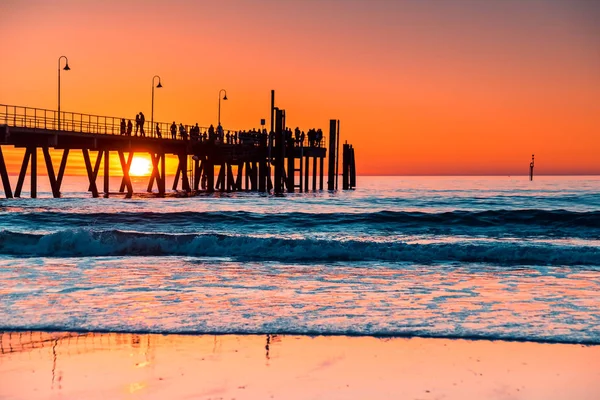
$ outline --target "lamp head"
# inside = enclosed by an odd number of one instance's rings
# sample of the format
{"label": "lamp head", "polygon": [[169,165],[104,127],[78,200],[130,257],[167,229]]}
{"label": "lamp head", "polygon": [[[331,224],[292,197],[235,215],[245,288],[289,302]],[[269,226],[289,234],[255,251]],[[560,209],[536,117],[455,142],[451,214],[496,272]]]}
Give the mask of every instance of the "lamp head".
{"label": "lamp head", "polygon": [[162,88],[162,85],[160,81],[159,80],[158,86],[157,84],[156,88]]}
{"label": "lamp head", "polygon": [[70,69],[69,64],[68,66],[68,61],[63,69],[64,70],[69,71]]}
{"label": "lamp head", "polygon": [[223,100],[227,100],[228,99],[226,95],[226,93],[223,98]]}

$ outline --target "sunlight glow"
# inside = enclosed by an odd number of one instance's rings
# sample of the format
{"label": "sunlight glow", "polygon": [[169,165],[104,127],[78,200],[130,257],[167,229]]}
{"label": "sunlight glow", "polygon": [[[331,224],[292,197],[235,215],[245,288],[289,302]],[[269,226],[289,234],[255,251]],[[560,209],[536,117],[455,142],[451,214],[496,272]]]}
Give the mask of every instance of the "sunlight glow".
{"label": "sunlight glow", "polygon": [[151,161],[143,157],[134,156],[131,163],[130,170],[130,176],[147,176],[150,174],[152,166],[151,165]]}

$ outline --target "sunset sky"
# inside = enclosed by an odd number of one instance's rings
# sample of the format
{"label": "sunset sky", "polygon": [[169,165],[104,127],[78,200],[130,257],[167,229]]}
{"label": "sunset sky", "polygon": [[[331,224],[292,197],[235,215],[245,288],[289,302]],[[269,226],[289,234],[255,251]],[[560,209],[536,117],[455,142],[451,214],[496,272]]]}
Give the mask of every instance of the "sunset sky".
{"label": "sunset sky", "polygon": [[[132,118],[140,111],[150,117],[152,75],[161,75],[163,88],[155,92],[155,120],[216,125],[219,88],[226,88],[229,101],[222,103],[221,118],[226,129],[247,129],[260,126],[260,119],[269,117],[270,90],[275,88],[277,105],[286,109],[288,126],[328,128],[328,119],[340,119],[342,140],[355,144],[358,174],[527,174],[532,152],[536,154],[536,171],[541,174],[600,174],[600,1],[397,1],[387,0],[153,1],[41,1],[6,0],[0,1],[0,103],[53,109],[57,107],[57,58],[66,55],[72,70],[62,74],[62,110]],[[17,173],[21,154],[4,147],[11,173]]]}

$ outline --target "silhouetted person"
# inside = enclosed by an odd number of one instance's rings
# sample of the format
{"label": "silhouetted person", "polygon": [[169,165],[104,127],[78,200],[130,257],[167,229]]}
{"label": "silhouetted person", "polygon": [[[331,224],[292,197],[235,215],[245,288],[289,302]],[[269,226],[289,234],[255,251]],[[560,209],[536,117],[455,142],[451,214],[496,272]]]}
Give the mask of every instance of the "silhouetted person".
{"label": "silhouetted person", "polygon": [[158,138],[162,138],[161,132],[159,126],[158,122],[157,124],[156,122],[156,134]]}
{"label": "silhouetted person", "polygon": [[127,127],[127,136],[131,136],[133,129],[133,125],[131,121],[132,120],[128,120]]}
{"label": "silhouetted person", "polygon": [[141,112],[139,113],[140,129],[140,135],[145,137],[144,125],[145,121],[145,117],[143,113]]}
{"label": "silhouetted person", "polygon": [[140,126],[140,114],[137,114],[135,119],[136,123],[135,132],[135,136],[137,136]]}
{"label": "silhouetted person", "polygon": [[217,132],[218,141],[223,142],[223,129],[220,123],[219,123],[216,130]]}
{"label": "silhouetted person", "polygon": [[198,124],[199,123],[196,123],[194,129],[195,136],[194,139],[198,141],[199,139],[200,141],[200,128]]}
{"label": "silhouetted person", "polygon": [[215,130],[212,124],[211,124],[208,130],[208,133],[209,141],[214,142],[215,138]]}
{"label": "silhouetted person", "polygon": [[121,121],[120,126],[120,133],[121,135],[125,135],[126,133],[126,123],[124,117]]}
{"label": "silhouetted person", "polygon": [[172,139],[176,139],[177,129],[177,127],[175,122],[174,120],[170,128]]}
{"label": "silhouetted person", "polygon": [[187,133],[186,128],[182,125],[184,124],[180,123],[179,130],[180,135],[183,140],[187,140]]}

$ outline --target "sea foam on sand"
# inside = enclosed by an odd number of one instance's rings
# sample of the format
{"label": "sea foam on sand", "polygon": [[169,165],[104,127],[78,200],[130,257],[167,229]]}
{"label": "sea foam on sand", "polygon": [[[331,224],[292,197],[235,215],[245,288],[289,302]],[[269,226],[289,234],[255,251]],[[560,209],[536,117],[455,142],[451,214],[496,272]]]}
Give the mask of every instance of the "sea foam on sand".
{"label": "sea foam on sand", "polygon": [[3,332],[0,337],[0,398],[21,399],[109,398],[196,399],[488,399],[600,399],[600,346],[543,343],[410,338],[389,338],[331,336],[213,335],[177,335],[55,332]]}

